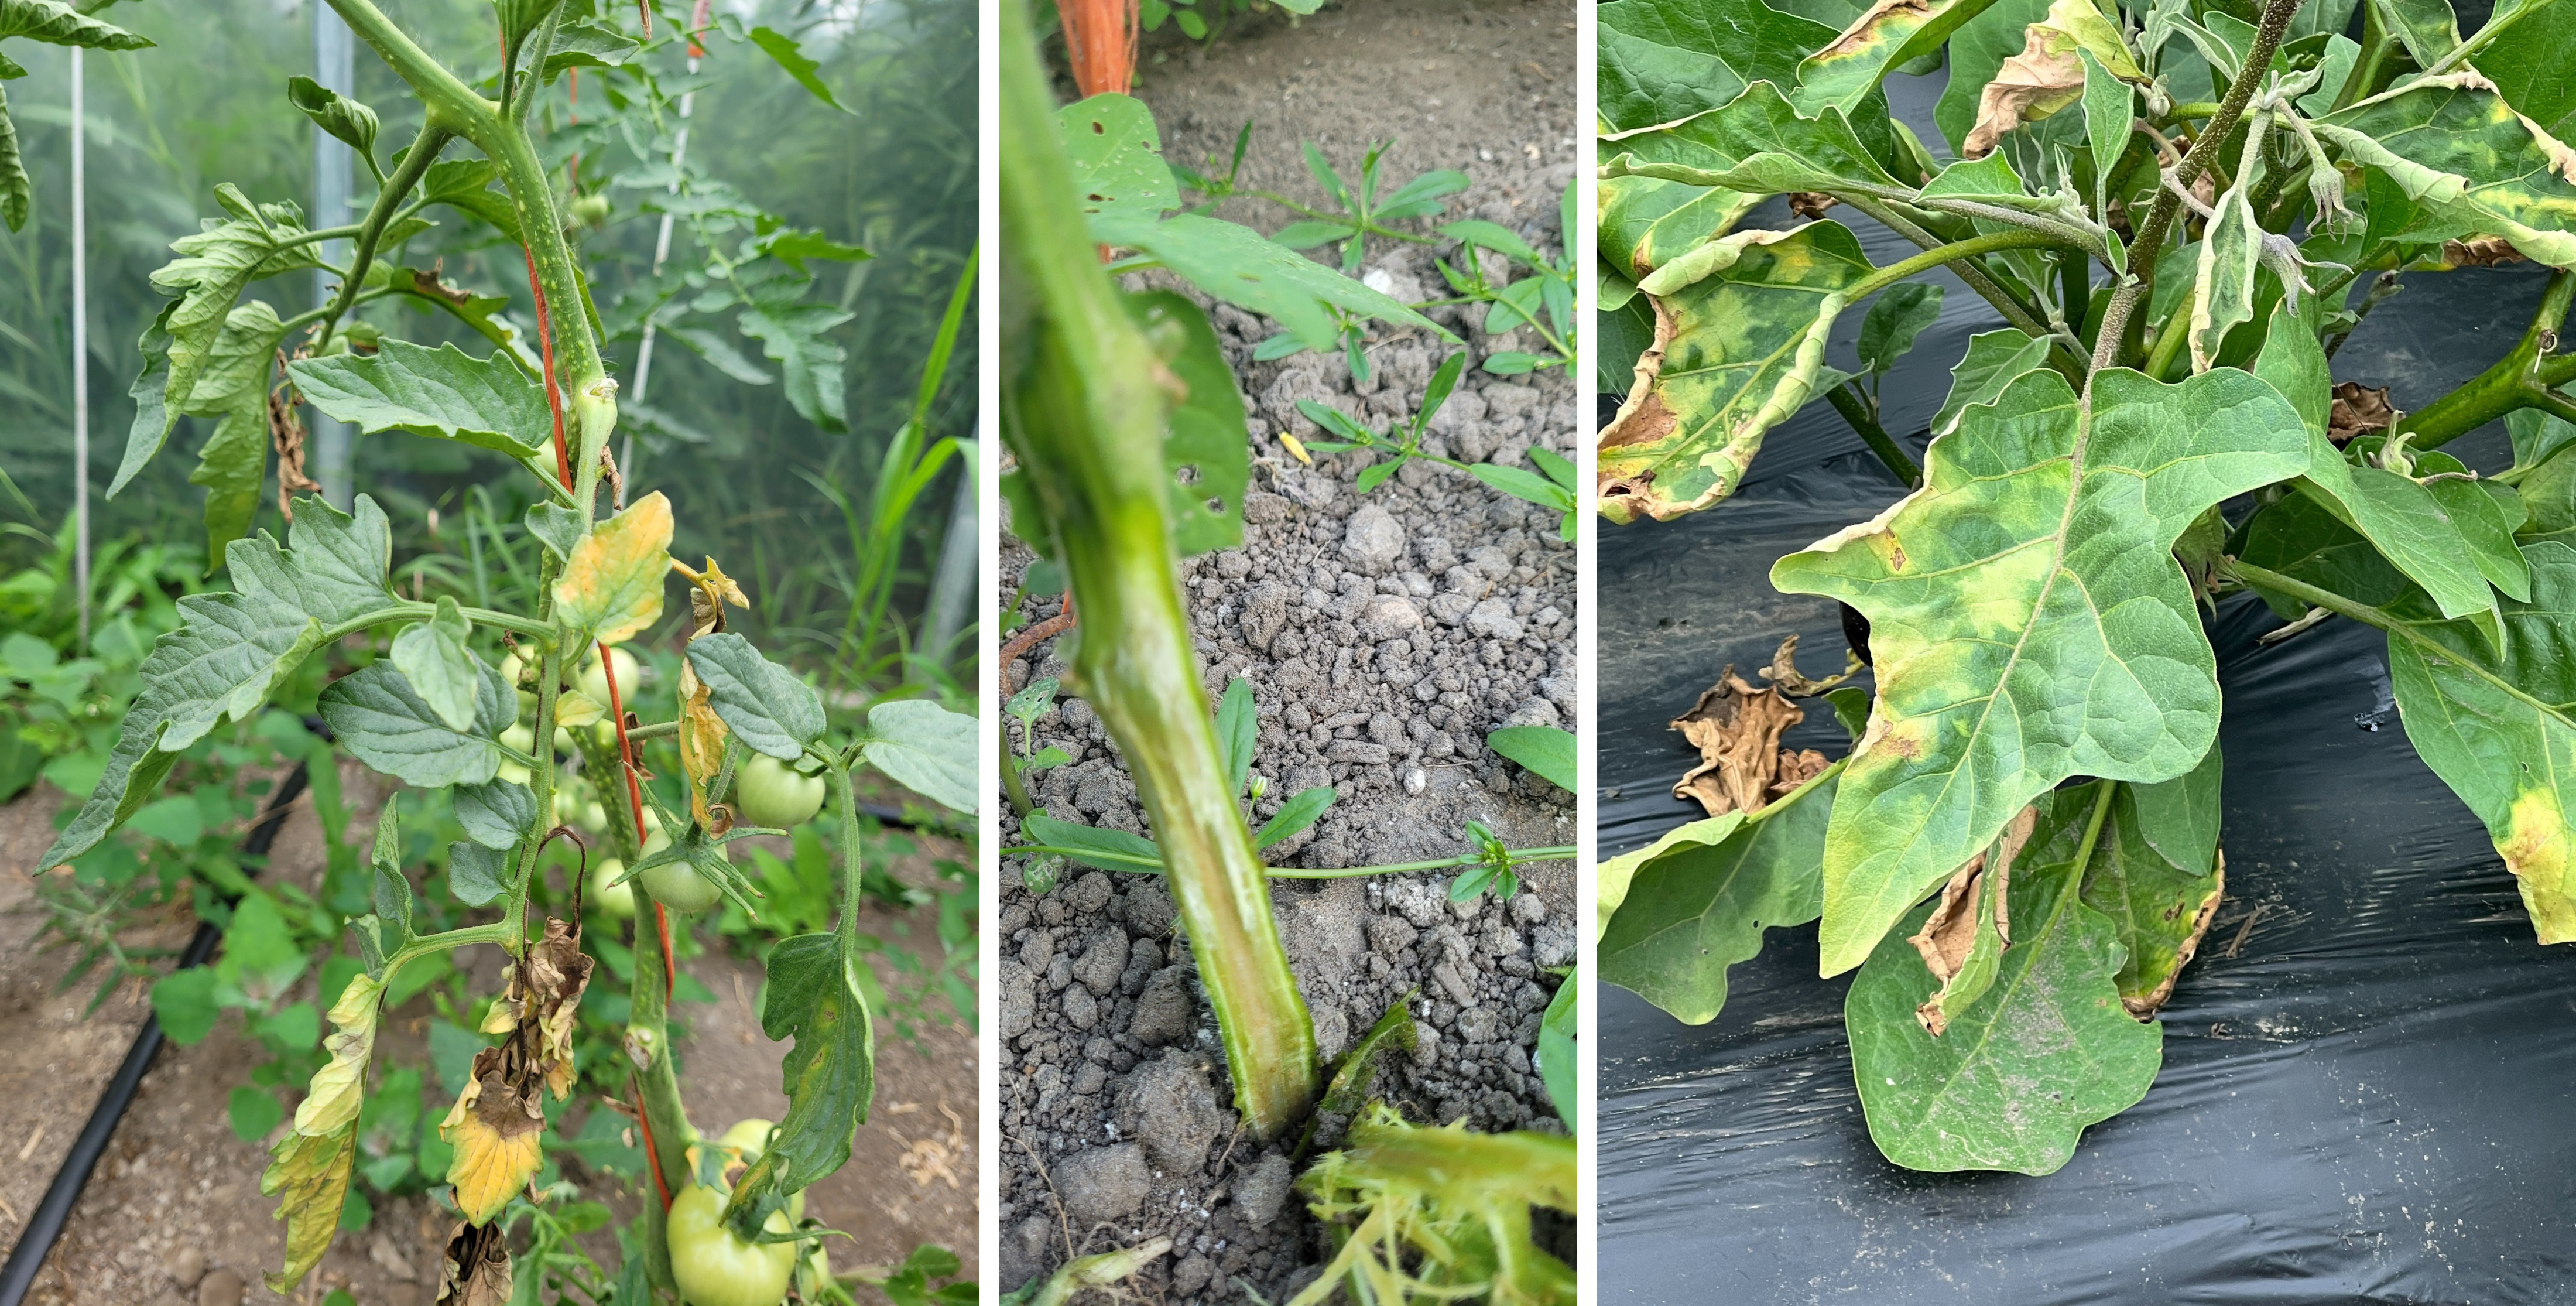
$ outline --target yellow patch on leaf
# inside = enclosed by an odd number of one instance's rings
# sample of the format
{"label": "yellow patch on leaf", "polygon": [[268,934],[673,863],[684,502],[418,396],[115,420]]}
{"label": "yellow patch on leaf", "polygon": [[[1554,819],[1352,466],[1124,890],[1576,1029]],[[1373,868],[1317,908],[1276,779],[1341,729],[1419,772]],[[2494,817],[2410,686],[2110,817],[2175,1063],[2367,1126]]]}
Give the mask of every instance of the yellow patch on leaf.
{"label": "yellow patch on leaf", "polygon": [[2543,787],[2526,790],[2513,801],[2506,831],[2497,841],[2498,850],[2518,879],[2521,894],[2543,945],[2576,941],[2576,847],[2564,813],[2553,790]]}
{"label": "yellow patch on leaf", "polygon": [[294,1130],[298,1135],[318,1136],[336,1133],[356,1119],[364,1099],[364,1079],[371,1057],[383,982],[361,974],[353,978],[329,1014],[335,1031],[324,1041],[332,1059],[311,1078],[306,1099],[297,1107]]}
{"label": "yellow patch on leaf", "polygon": [[542,1112],[533,1093],[523,1095],[504,1083],[499,1067],[501,1048],[478,1053],[475,1064],[476,1074],[440,1126],[440,1135],[455,1151],[446,1179],[454,1186],[457,1207],[469,1223],[486,1223],[533,1178],[541,1163]]}
{"label": "yellow patch on leaf", "polygon": [[599,641],[617,644],[661,618],[664,579],[670,569],[668,550],[673,534],[673,517],[666,496],[656,491],[599,525],[575,545],[555,591],[559,617],[573,627],[590,633]]}
{"label": "yellow patch on leaf", "polygon": [[281,1296],[287,1296],[324,1255],[338,1227],[349,1184],[356,1147],[356,1126],[354,1120],[334,1132],[318,1135],[289,1133],[276,1145],[275,1158],[261,1178],[261,1193],[281,1198],[276,1218],[287,1222],[285,1259],[281,1271],[264,1277],[269,1289]]}
{"label": "yellow patch on leaf", "polygon": [[[676,738],[684,769],[689,777],[692,814],[702,828],[718,832],[731,823],[716,820],[705,789],[719,774],[729,730],[711,708],[710,695],[684,656],[679,679],[680,727]],[[678,563],[673,565],[695,583],[691,594],[693,623],[692,640],[725,630],[724,604],[747,608],[747,597],[710,555],[702,571],[692,572]]]}
{"label": "yellow patch on leaf", "polygon": [[567,729],[583,727],[607,719],[608,713],[606,706],[595,701],[579,690],[567,690],[558,695],[556,702],[556,725]]}

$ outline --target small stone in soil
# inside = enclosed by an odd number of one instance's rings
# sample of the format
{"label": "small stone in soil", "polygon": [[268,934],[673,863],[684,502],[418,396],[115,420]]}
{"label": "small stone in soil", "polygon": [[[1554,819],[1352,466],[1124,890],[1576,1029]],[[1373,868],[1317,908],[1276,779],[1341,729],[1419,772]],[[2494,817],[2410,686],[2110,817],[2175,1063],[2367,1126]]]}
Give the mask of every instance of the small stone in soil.
{"label": "small stone in soil", "polygon": [[1264,1156],[1233,1184],[1233,1196],[1238,1223],[1255,1228],[1267,1225],[1276,1218],[1288,1195],[1292,1174],[1289,1159],[1275,1152]]}
{"label": "small stone in soil", "polygon": [[1206,1071],[1186,1052],[1172,1048],[1160,1059],[1138,1068],[1128,1081],[1126,1105],[1136,1136],[1154,1165],[1167,1175],[1183,1177],[1195,1174],[1204,1162],[1208,1146],[1224,1126],[1225,1116],[1208,1081]]}
{"label": "small stone in soil", "polygon": [[196,1246],[182,1246],[170,1253],[165,1262],[165,1270],[182,1290],[194,1288],[205,1274],[205,1256]]}
{"label": "small stone in soil", "polygon": [[1064,1158],[1054,1169],[1055,1186],[1070,1218],[1081,1224],[1121,1219],[1139,1209],[1151,1190],[1151,1177],[1142,1150],[1136,1144],[1128,1143],[1087,1149]]}
{"label": "small stone in soil", "polygon": [[198,1306],[241,1306],[246,1286],[240,1274],[227,1267],[218,1267],[205,1275],[199,1286],[197,1297]]}

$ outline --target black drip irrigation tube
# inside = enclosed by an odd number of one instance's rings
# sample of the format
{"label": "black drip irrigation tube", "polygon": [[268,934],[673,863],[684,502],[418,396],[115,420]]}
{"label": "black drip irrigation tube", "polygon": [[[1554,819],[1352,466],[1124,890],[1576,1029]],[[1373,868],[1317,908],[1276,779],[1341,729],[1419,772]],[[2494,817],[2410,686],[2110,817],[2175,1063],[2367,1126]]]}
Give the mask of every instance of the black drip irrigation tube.
{"label": "black drip irrigation tube", "polygon": [[[142,1079],[165,1040],[156,1014],[148,1013],[134,1040],[4,1264],[0,1264],[0,1306],[21,1306],[120,1121],[130,1106]],[[307,763],[299,761],[288,771],[268,807],[243,839],[242,852],[265,858],[294,801],[308,788]],[[201,922],[177,965],[182,970],[207,964],[221,941],[222,931],[210,922]],[[328,740],[329,728],[317,718],[305,718],[306,727]]]}

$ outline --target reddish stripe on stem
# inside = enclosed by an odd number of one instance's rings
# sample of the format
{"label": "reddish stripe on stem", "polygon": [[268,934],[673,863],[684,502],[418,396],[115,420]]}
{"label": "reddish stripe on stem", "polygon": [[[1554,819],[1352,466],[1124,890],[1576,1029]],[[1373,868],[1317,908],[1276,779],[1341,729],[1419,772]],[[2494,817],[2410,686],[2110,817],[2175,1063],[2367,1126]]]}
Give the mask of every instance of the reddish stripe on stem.
{"label": "reddish stripe on stem", "polygon": [[574,478],[569,465],[563,409],[552,350],[548,302],[537,275],[531,246],[522,245],[538,322],[547,395],[553,424],[553,440],[562,484],[568,491],[574,487]]}
{"label": "reddish stripe on stem", "polygon": [[672,1202],[672,1196],[660,1170],[649,1117],[641,1098],[640,1081],[630,1074],[630,1090],[637,1120],[642,1132],[645,1155],[662,1208],[667,1212]]}
{"label": "reddish stripe on stem", "polygon": [[[597,644],[617,736],[620,766],[626,780],[639,855],[647,838],[639,783],[631,753],[621,695],[609,646],[604,641]],[[666,915],[660,903],[656,902],[655,912],[666,969],[666,999],[675,985],[675,970],[672,944]]]}

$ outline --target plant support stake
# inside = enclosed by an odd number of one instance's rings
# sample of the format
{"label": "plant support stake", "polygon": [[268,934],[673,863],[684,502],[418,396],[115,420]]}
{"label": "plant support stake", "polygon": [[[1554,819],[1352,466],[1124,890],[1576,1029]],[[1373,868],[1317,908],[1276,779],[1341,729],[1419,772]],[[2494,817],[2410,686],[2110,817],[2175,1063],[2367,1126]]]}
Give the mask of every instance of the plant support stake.
{"label": "plant support stake", "polygon": [[71,178],[72,377],[74,409],[74,447],[75,585],[77,596],[78,649],[87,655],[91,621],[91,555],[89,493],[89,414],[87,374],[87,312],[84,95],[83,49],[76,45],[70,48]]}

